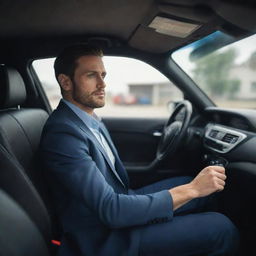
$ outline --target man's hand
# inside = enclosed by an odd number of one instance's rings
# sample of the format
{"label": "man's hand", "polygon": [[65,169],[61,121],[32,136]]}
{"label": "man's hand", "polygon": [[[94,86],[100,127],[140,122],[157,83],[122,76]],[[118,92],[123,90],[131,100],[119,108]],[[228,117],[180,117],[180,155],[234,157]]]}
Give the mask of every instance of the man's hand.
{"label": "man's hand", "polygon": [[205,168],[194,178],[194,180],[190,182],[191,189],[195,192],[195,197],[203,197],[211,194],[218,191],[222,191],[224,189],[226,177],[224,167],[218,166],[209,166]]}
{"label": "man's hand", "polygon": [[202,197],[206,196],[218,191],[222,191],[224,189],[226,177],[224,167],[218,166],[208,166],[201,171],[190,183],[173,188],[169,190],[173,200],[173,210],[175,210],[191,200],[195,198]]}

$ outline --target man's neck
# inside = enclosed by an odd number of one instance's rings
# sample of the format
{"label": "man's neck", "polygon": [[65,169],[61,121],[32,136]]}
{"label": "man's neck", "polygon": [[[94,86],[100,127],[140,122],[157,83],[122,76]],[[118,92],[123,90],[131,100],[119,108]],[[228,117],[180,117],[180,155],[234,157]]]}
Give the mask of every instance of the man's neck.
{"label": "man's neck", "polygon": [[69,102],[80,108],[80,109],[84,111],[88,114],[92,116],[94,115],[94,109],[87,107],[77,102],[72,99],[66,98],[64,97],[62,98]]}

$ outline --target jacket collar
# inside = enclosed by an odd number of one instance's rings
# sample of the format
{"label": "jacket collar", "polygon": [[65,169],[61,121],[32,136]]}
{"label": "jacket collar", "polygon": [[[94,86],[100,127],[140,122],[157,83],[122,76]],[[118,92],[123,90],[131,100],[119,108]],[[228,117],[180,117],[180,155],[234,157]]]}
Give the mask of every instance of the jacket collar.
{"label": "jacket collar", "polygon": [[68,106],[79,118],[80,119],[84,122],[84,124],[90,128],[94,129],[99,130],[100,124],[100,120],[97,116],[96,114],[90,115],[81,109],[77,106],[70,102],[64,99],[61,99],[61,103],[62,102]]}

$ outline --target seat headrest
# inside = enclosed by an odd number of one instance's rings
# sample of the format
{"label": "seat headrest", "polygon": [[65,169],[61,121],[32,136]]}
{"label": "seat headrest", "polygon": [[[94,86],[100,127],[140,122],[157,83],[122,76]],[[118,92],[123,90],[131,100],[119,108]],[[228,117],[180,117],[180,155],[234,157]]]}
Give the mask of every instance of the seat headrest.
{"label": "seat headrest", "polygon": [[21,105],[25,102],[26,98],[26,90],[24,82],[21,76],[18,71],[13,68],[7,67],[3,65],[0,65],[0,109],[16,107],[19,105]]}

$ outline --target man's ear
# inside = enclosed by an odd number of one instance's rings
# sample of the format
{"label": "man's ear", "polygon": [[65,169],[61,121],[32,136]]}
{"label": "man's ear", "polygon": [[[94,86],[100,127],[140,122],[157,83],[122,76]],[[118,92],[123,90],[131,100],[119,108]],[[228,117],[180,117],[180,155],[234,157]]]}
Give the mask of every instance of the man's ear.
{"label": "man's ear", "polygon": [[59,74],[58,79],[58,81],[61,87],[64,91],[68,91],[72,90],[72,85],[73,85],[71,80],[67,75],[63,74]]}

